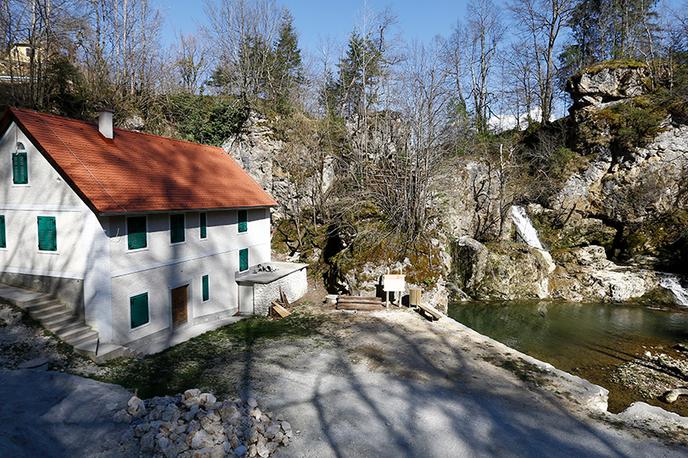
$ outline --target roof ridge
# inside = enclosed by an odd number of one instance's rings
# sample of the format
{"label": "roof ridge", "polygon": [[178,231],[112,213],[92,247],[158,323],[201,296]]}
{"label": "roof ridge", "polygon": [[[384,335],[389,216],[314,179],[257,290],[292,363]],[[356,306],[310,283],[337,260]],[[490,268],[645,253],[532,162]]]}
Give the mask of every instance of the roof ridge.
{"label": "roof ridge", "polygon": [[[159,138],[171,141],[186,143],[191,145],[207,147],[219,150],[226,153],[226,152],[222,147],[195,142],[189,140],[181,139],[145,132],[115,127],[114,130],[138,135],[143,135],[151,137]],[[72,118],[51,113],[43,112],[26,108],[14,107],[9,107],[10,110],[17,111],[21,111],[35,114],[41,116],[47,116],[76,123],[88,124],[90,126],[97,126],[97,123],[85,120]]]}

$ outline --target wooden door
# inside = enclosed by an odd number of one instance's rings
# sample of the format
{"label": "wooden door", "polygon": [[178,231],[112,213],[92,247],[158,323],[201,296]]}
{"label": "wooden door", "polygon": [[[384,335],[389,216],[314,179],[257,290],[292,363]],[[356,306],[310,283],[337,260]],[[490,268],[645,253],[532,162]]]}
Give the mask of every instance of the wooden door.
{"label": "wooden door", "polygon": [[179,326],[187,322],[188,318],[187,306],[188,302],[188,285],[184,285],[184,286],[172,289],[171,293],[173,325],[175,327]]}

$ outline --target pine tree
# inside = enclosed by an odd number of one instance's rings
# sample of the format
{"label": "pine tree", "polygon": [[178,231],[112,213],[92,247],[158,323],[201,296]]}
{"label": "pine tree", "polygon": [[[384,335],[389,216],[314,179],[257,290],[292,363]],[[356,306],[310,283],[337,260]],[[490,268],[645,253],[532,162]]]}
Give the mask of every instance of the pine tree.
{"label": "pine tree", "polygon": [[282,18],[278,38],[274,45],[273,84],[273,98],[276,103],[278,111],[288,111],[290,98],[294,91],[304,80],[301,53],[298,44],[298,38],[293,23],[293,18],[289,12],[285,12]]}
{"label": "pine tree", "polygon": [[566,72],[570,74],[594,63],[611,59],[640,58],[648,60],[654,57],[654,44],[658,30],[656,23],[656,10],[657,0],[580,0],[574,8],[570,17],[571,41],[560,57]]}
{"label": "pine tree", "polygon": [[349,118],[363,113],[367,108],[376,103],[377,99],[375,88],[375,84],[383,74],[384,68],[383,50],[368,36],[362,36],[355,31],[350,35],[346,56],[340,60],[339,67],[338,98],[342,116]]}

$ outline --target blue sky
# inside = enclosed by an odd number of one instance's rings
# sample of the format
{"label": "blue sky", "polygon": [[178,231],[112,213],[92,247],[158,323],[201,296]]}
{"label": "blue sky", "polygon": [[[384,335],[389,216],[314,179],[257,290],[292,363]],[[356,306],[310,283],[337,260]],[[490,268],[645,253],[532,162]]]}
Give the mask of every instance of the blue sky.
{"label": "blue sky", "polygon": [[[299,0],[278,1],[278,4],[288,7],[294,17],[302,48],[315,53],[319,48],[321,43],[330,39],[337,43],[343,43],[354,26],[360,23],[361,14],[366,4],[368,10],[380,11],[388,7],[397,15],[398,26],[408,41],[418,40],[427,41],[438,35],[445,35],[449,33],[458,19],[464,15],[466,1],[452,0],[389,1],[377,0],[341,0],[337,1]],[[162,38],[166,44],[172,44],[179,32],[192,33],[205,23],[204,0],[154,0],[163,13],[164,19]]]}

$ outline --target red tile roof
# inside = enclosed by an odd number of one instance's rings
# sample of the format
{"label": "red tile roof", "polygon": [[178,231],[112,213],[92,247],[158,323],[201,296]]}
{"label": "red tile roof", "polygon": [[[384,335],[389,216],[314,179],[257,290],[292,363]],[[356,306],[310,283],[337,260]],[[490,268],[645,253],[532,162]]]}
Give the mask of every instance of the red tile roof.
{"label": "red tile roof", "polygon": [[51,164],[95,212],[100,214],[207,209],[242,208],[274,206],[276,202],[226,153],[220,148],[114,128],[114,139],[107,139],[100,134],[96,124],[23,109],[10,108],[5,113],[0,124],[4,133],[11,120],[15,121]]}

